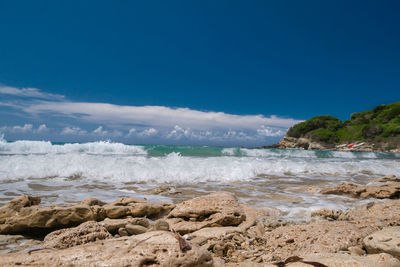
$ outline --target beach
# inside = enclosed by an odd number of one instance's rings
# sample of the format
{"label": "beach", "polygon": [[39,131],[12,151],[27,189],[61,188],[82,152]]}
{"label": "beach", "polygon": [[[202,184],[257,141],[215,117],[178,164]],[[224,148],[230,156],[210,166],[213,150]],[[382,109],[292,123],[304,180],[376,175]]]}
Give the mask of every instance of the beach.
{"label": "beach", "polygon": [[[398,181],[396,177],[400,177],[400,153],[320,151],[309,151],[298,149],[261,149],[233,147],[136,145],[108,142],[70,143],[53,143],[42,141],[22,141],[8,142],[3,139],[0,143],[0,201],[4,214],[12,214],[0,223],[3,235],[23,235],[1,247],[1,253],[10,265],[15,264],[19,256],[33,249],[41,248],[36,252],[29,253],[31,261],[36,262],[37,257],[53,253],[58,257],[64,253],[76,253],[80,246],[91,246],[90,242],[83,242],[60,248],[53,246],[51,251],[42,249],[49,243],[44,242],[46,235],[60,228],[85,227],[86,235],[93,229],[103,234],[95,237],[92,241],[106,240],[105,246],[112,246],[106,242],[124,242],[130,238],[139,242],[142,234],[156,242],[157,238],[151,235],[159,231],[153,227],[157,219],[165,220],[168,226],[184,236],[194,248],[190,253],[199,253],[205,257],[210,253],[211,263],[204,260],[199,266],[238,266],[245,263],[266,264],[282,261],[291,256],[302,256],[322,260],[311,253],[332,253],[324,258],[354,256],[351,250],[356,247],[362,250],[357,257],[366,254],[363,238],[386,227],[400,225],[398,200],[399,194]],[[377,208],[376,218],[368,224],[349,214],[358,210],[368,210]],[[21,222],[29,216],[42,212],[50,215],[34,226]],[[127,223],[144,227],[139,234],[124,234]],[[126,220],[118,227],[108,232],[105,220]],[[308,242],[314,230],[322,237],[327,233],[326,240],[315,241],[318,246]],[[60,218],[51,217],[58,212],[62,212],[74,219],[59,224]],[[166,246],[169,250],[175,239],[164,238],[159,247]],[[14,212],[24,210],[27,216],[19,219]],[[89,221],[95,221],[103,225],[80,226]],[[89,263],[77,258],[73,265],[85,265]],[[110,261],[105,259],[89,262],[95,265]],[[293,238],[282,239],[286,232],[293,232]],[[391,267],[395,260],[383,256]],[[210,216],[221,218],[206,224]],[[185,254],[178,247],[177,253],[186,260]],[[339,250],[347,251],[345,256],[336,255]],[[158,265],[165,265],[165,261],[157,259]],[[371,218],[368,214],[360,213],[360,217]],[[201,230],[209,227],[211,235]],[[99,248],[90,247],[95,255]],[[19,240],[31,245],[21,246]],[[110,266],[118,266],[122,262],[115,262]],[[74,216],[81,207],[82,214]],[[387,181],[378,180],[383,177],[389,177]],[[367,262],[366,258],[355,259]],[[132,208],[139,212],[132,214]],[[14,217],[15,221],[11,222],[9,217]],[[325,248],[318,248],[324,242]],[[18,200],[24,195],[26,200]],[[305,242],[303,250],[300,244]]]}

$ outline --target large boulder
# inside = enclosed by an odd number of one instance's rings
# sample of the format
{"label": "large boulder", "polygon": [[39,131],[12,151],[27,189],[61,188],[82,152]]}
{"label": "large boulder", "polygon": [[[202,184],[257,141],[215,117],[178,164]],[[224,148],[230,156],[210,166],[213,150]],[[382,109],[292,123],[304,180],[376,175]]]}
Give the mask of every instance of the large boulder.
{"label": "large boulder", "polygon": [[122,198],[110,204],[106,204],[95,199],[88,199],[79,204],[68,206],[58,206],[56,205],[44,207],[38,206],[40,199],[27,196],[21,196],[0,207],[0,234],[16,234],[29,232],[31,235],[36,231],[46,232],[57,229],[76,226],[84,222],[91,221],[101,221],[107,218],[115,219],[131,217],[145,217],[156,218],[164,215],[174,208],[174,204],[161,202],[152,202],[131,198]]}
{"label": "large boulder", "polygon": [[[58,206],[44,207],[34,206],[21,208],[19,211],[10,209],[3,213],[0,213],[0,234],[14,234],[30,232],[31,233],[40,229],[45,230],[75,226],[87,221],[99,221],[105,219],[105,213],[99,206],[77,205],[72,206]],[[6,217],[2,215],[7,214]]]}
{"label": "large boulder", "polygon": [[243,222],[246,218],[245,213],[238,203],[236,198],[232,193],[226,192],[217,192],[211,194],[188,200],[176,206],[170,213],[167,220],[171,227],[173,229],[183,234],[189,233],[207,227],[230,226],[236,226]]}
{"label": "large boulder", "polygon": [[378,253],[382,253],[382,252],[390,254],[400,259],[400,227],[399,226],[395,227],[391,227],[385,228],[370,235],[364,238],[363,243],[368,253],[373,254]]}
{"label": "large boulder", "polygon": [[94,241],[107,239],[112,237],[105,227],[98,223],[99,222],[90,221],[81,224],[77,227],[73,228],[68,228],[59,230],[52,232],[45,237],[43,247],[50,248],[57,248],[61,249],[79,245],[89,243]]}
{"label": "large boulder", "polygon": [[207,251],[195,245],[191,245],[191,249],[183,252],[180,248],[178,241],[173,234],[165,231],[155,231],[139,235],[114,239],[108,239],[60,250],[40,250],[22,254],[11,254],[0,256],[0,262],[5,266],[24,265],[33,266],[173,266],[188,267],[195,266],[209,267],[214,266],[211,254]]}

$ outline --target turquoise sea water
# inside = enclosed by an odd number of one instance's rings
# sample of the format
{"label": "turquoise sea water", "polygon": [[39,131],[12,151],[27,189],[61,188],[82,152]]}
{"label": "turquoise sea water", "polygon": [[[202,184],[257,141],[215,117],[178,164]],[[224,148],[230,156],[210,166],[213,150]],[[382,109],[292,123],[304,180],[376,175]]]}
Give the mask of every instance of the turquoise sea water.
{"label": "turquoise sea water", "polygon": [[[23,194],[40,195],[46,204],[55,203],[74,202],[89,197],[96,197],[105,201],[110,201],[123,196],[132,196],[155,200],[179,201],[210,192],[221,190],[231,191],[237,195],[240,201],[258,207],[272,207],[278,209],[287,216],[306,216],[313,210],[323,207],[347,208],[356,202],[348,197],[325,196],[318,194],[318,189],[347,181],[365,184],[378,177],[389,174],[400,176],[400,154],[388,153],[322,151],[307,151],[295,149],[258,149],[231,147],[187,146],[145,145],[130,145],[108,142],[72,143],[54,143],[42,141],[29,141],[23,140],[12,142],[0,140],[0,203],[4,203],[16,196]],[[160,186],[169,186],[175,194],[155,195],[150,190]]]}

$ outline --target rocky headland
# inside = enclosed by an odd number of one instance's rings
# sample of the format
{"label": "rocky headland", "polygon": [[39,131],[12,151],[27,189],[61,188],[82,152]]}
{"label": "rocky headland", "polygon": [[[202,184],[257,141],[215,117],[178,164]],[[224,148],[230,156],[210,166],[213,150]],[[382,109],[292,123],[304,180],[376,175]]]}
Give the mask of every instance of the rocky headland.
{"label": "rocky headland", "polygon": [[289,129],[286,135],[278,144],[271,146],[273,148],[297,148],[309,150],[330,150],[380,152],[400,152],[400,102],[396,102],[388,105],[380,105],[374,108],[374,109],[352,114],[351,119],[342,122],[337,118],[328,115],[318,116],[295,125]]}
{"label": "rocky headland", "polygon": [[322,188],[315,194],[344,194],[363,200],[362,204],[347,210],[337,210],[323,209],[313,212],[308,222],[301,222],[283,217],[274,208],[255,209],[240,203],[232,193],[221,191],[187,200],[177,204],[165,202],[150,202],[142,199],[130,198],[122,198],[110,203],[91,198],[72,205],[41,206],[39,197],[23,195],[0,207],[0,266],[267,266],[400,266],[400,179],[395,176],[387,176],[363,186],[348,183],[332,188]]}

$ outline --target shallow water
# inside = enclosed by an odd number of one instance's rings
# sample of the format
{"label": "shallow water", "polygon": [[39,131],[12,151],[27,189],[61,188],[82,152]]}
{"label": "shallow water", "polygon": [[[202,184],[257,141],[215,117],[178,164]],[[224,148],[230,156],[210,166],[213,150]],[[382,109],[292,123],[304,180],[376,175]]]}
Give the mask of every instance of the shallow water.
{"label": "shallow water", "polygon": [[[44,204],[65,203],[76,202],[88,197],[95,197],[104,201],[111,201],[123,196],[141,197],[151,200],[164,200],[177,202],[207,193],[222,190],[234,192],[241,202],[257,207],[274,207],[282,211],[286,216],[307,218],[311,211],[324,207],[337,208],[347,208],[355,204],[356,200],[346,197],[321,195],[316,192],[321,188],[347,181],[364,184],[375,178],[390,174],[400,175],[400,154],[388,153],[318,151],[262,149],[151,145],[147,146],[129,145],[107,142],[97,142],[78,144],[61,143],[57,144],[40,141],[24,141],[8,142],[0,139],[0,205],[17,196],[23,194],[39,195]],[[162,185],[168,185],[182,193],[165,196],[149,195],[147,191]]]}

